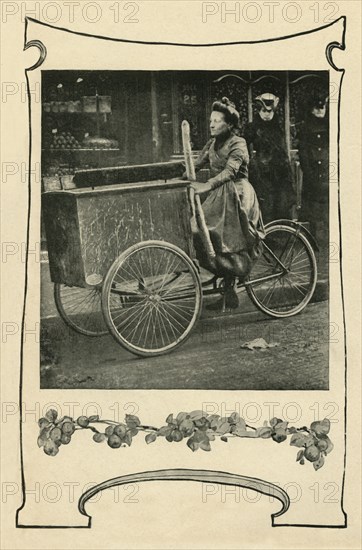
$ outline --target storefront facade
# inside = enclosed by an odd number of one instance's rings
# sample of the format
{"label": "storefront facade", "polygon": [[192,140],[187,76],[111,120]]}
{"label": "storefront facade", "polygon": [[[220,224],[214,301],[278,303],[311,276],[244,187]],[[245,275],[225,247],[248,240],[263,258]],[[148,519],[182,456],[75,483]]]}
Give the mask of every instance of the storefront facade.
{"label": "storefront facade", "polygon": [[316,86],[329,87],[327,72],[299,72],[201,71],[44,71],[42,77],[42,176],[73,174],[78,169],[167,161],[182,154],[181,123],[185,118],[190,124],[193,151],[199,151],[208,139],[208,123],[212,102],[226,96],[235,103],[241,118],[241,136],[247,123],[252,121],[255,114],[254,100],[260,93],[271,92],[279,97],[278,116],[285,133],[287,150],[291,160],[296,159],[298,126],[303,119],[305,99]]}

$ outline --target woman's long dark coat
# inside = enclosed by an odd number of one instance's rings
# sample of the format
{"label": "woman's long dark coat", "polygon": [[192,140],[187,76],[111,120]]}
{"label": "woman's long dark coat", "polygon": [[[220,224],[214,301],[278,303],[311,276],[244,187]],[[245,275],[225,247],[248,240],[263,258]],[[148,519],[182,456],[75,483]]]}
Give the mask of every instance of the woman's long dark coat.
{"label": "woman's long dark coat", "polygon": [[257,194],[263,216],[265,222],[280,218],[289,218],[291,207],[295,201],[295,197],[291,167],[287,152],[284,134],[279,124],[277,115],[270,121],[263,121],[257,114],[255,120],[247,125],[244,133],[248,146],[251,161],[249,167],[249,179]]}

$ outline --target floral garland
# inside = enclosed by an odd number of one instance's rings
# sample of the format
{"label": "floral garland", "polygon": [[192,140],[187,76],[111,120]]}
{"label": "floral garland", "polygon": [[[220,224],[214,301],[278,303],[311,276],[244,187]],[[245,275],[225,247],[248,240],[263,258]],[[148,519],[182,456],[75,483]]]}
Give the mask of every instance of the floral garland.
{"label": "floral garland", "polygon": [[305,464],[305,460],[312,462],[316,471],[324,465],[325,458],[333,449],[333,444],[328,436],[330,429],[330,421],[326,419],[312,422],[309,428],[305,426],[300,428],[289,427],[287,422],[277,418],[272,418],[269,423],[265,421],[263,427],[255,428],[250,426],[235,412],[228,417],[223,417],[215,414],[209,415],[203,411],[181,412],[175,417],[171,413],[166,420],[166,425],[159,428],[142,425],[139,418],[133,415],[126,415],[124,423],[100,419],[98,415],[78,417],[76,421],[68,416],[58,418],[57,410],[51,409],[38,422],[40,430],[38,444],[48,456],[54,456],[58,454],[60,446],[69,444],[75,432],[81,430],[91,430],[93,434],[93,440],[97,443],[107,442],[110,447],[114,449],[131,445],[134,436],[141,432],[146,432],[145,439],[147,444],[154,442],[159,437],[164,437],[169,442],[180,442],[186,438],[188,447],[193,451],[200,449],[204,451],[211,451],[210,443],[218,437],[224,442],[228,442],[230,438],[240,437],[270,439],[278,443],[285,441],[290,436],[290,445],[300,448],[296,459],[301,465]]}

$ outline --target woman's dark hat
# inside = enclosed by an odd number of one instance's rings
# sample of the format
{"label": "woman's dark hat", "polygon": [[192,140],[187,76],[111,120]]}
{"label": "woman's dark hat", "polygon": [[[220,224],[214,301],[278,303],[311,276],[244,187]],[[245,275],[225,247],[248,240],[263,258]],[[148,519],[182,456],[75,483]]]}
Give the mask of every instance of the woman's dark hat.
{"label": "woman's dark hat", "polygon": [[235,104],[230,101],[227,97],[223,97],[220,101],[215,101],[212,106],[212,111],[220,112],[224,114],[226,122],[233,125],[235,127],[239,126],[240,117],[239,112],[235,109]]}
{"label": "woman's dark hat", "polygon": [[273,94],[271,93],[264,93],[255,98],[256,103],[259,108],[263,107],[265,110],[271,112],[271,111],[275,111],[279,103],[279,98]]}

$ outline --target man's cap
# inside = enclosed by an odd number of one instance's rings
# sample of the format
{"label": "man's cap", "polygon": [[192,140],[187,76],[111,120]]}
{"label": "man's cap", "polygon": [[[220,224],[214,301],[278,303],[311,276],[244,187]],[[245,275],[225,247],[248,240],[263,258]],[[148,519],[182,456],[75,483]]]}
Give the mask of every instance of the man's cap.
{"label": "man's cap", "polygon": [[329,96],[328,91],[320,89],[314,89],[311,94],[308,102],[310,107],[313,108],[320,108],[318,109],[324,108],[328,100]]}

